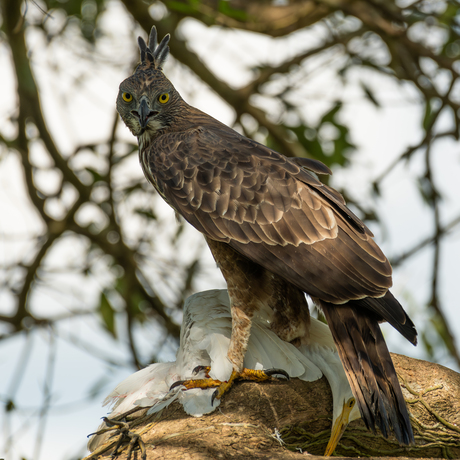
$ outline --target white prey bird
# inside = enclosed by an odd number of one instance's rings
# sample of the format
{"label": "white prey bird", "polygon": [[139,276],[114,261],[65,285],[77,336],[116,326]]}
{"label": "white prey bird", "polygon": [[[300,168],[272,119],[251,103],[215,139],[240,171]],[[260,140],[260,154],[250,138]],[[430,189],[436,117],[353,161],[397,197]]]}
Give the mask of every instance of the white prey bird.
{"label": "white prey bird", "polygon": [[[211,397],[216,388],[184,390],[184,386],[179,386],[170,391],[171,385],[180,380],[205,378],[204,371],[194,374],[194,369],[198,366],[211,366],[209,377],[225,382],[231,376],[232,366],[227,356],[232,328],[230,306],[227,290],[211,290],[197,293],[186,299],[180,337],[180,343],[175,362],[153,364],[131,375],[117,386],[105,399],[103,405],[111,405],[112,409],[109,419],[138,407],[150,407],[149,413],[158,412],[175,400],[179,401],[187,413],[197,417],[214,411],[220,405],[220,399],[215,399],[213,405]],[[332,434],[326,454],[332,454],[348,422],[360,417],[358,410],[328,327],[318,320],[311,318],[310,341],[308,345],[302,345],[298,348],[291,344],[283,341],[270,330],[272,311],[267,308],[259,311],[253,319],[250,337],[243,367],[258,370],[275,368],[284,370],[292,378],[296,377],[306,381],[314,381],[325,375],[329,382],[333,395],[333,427]],[[109,434],[93,435],[88,444],[88,450],[93,451],[107,440]],[[98,429],[106,427],[104,422]]]}

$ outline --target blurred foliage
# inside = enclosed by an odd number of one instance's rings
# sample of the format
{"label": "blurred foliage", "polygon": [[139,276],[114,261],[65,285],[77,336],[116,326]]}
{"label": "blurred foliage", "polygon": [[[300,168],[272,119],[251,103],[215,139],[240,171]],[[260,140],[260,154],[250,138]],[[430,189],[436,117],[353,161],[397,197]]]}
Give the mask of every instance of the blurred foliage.
{"label": "blurred foliage", "polygon": [[[286,127],[296,135],[298,141],[311,156],[321,161],[330,167],[335,165],[344,166],[348,165],[349,157],[355,147],[349,140],[349,128],[341,123],[336,116],[339,112],[342,106],[342,102],[337,102],[331,109],[322,116],[317,126],[313,128],[307,127],[303,124],[298,126]],[[321,135],[321,128],[328,127],[328,125],[336,129],[336,135]]]}
{"label": "blurred foliage", "polygon": [[[168,337],[179,337],[178,313],[185,298],[197,288],[196,280],[207,275],[203,268],[201,246],[190,245],[183,221],[173,224],[162,215],[160,202],[139,172],[126,179],[124,172],[130,160],[138,154],[135,139],[127,141],[119,135],[117,114],[113,112],[113,125],[107,138],[96,141],[80,136],[72,151],[61,147],[43,109],[42,89],[35,81],[42,64],[34,59],[32,37],[44,37],[45,52],[64,42],[71,58],[129,73],[138,58],[134,54],[130,63],[114,52],[109,60],[102,50],[104,40],[113,39],[102,24],[107,11],[117,5],[129,25],[133,51],[140,28],[147,32],[155,22],[160,36],[171,33],[172,65],[180,66],[192,81],[200,81],[230,106],[235,114],[235,128],[290,156],[314,157],[337,169],[353,163],[354,137],[343,115],[344,100],[327,101],[313,123],[304,109],[305,99],[298,91],[309,84],[310,63],[321,73],[334,57],[336,75],[345,85],[353,71],[367,70],[412,87],[425,110],[420,122],[423,135],[419,143],[409,146],[373,183],[374,192],[379,195],[382,180],[399,165],[423,154],[426,168],[417,179],[421,195],[429,207],[433,222],[434,233],[392,261],[397,266],[431,244],[434,248],[433,272],[427,324],[419,324],[422,342],[429,356],[440,342],[460,366],[460,356],[439,300],[439,249],[445,235],[460,223],[459,216],[443,227],[438,211],[442,200],[432,168],[433,145],[443,138],[459,139],[458,61],[460,54],[460,5],[454,1],[428,1],[405,2],[294,0],[290,2],[185,0],[149,2],[138,0],[49,0],[33,1],[1,0],[1,38],[11,51],[11,63],[17,86],[17,109],[9,117],[10,130],[0,129],[1,158],[11,154],[20,159],[28,198],[41,223],[26,238],[31,250],[19,253],[15,259],[2,265],[1,291],[14,307],[10,313],[0,315],[3,340],[79,316],[97,316],[101,330],[119,340],[121,324],[125,328],[134,365],[146,365],[137,352],[134,328],[150,320]],[[226,31],[236,29],[280,38],[316,28],[320,38],[300,52],[279,56],[275,63],[253,63],[250,82],[239,88],[229,86],[213,70],[206,56],[197,56],[180,26],[191,18],[211,28],[217,26]],[[50,315],[37,314],[38,291],[60,284],[56,271],[67,271],[76,276],[83,296],[87,280],[99,279],[99,292],[79,308],[70,308],[66,314]],[[71,81],[68,92],[84,87],[85,69],[70,79],[64,62],[50,60],[52,72]],[[63,241],[80,248],[82,256],[60,264],[52,258]],[[367,83],[364,75],[358,78],[362,97],[379,109],[383,103],[375,87]],[[368,208],[342,191],[364,219],[378,220],[377,209]],[[52,191],[44,185],[43,174],[51,171],[59,185]],[[443,130],[438,120],[446,116],[451,126]],[[15,401],[9,398],[4,410],[14,411]],[[37,161],[37,150],[47,161]],[[65,104],[65,98],[55,103]]]}

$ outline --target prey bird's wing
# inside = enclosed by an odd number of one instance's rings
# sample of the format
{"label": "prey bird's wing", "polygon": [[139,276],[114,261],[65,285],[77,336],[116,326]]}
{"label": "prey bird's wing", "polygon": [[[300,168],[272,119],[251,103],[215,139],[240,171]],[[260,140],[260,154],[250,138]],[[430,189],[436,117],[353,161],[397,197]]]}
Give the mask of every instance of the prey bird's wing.
{"label": "prey bird's wing", "polygon": [[344,204],[343,198],[336,192],[321,183],[300,164],[254,141],[248,139],[210,118],[205,128],[200,126],[177,133],[172,132],[159,136],[151,146],[143,152],[142,164],[146,175],[172,207],[196,228],[209,238],[226,243],[265,268],[282,276],[312,296],[337,304],[369,296],[376,297],[384,295],[391,285],[391,268],[385,256],[374,242],[370,231]]}
{"label": "prey bird's wing", "polygon": [[[177,371],[175,362],[167,363],[154,363],[132,374],[116,386],[108,396],[104,399],[103,406],[111,406],[111,412],[109,418],[114,418],[139,406],[139,402],[148,397],[149,405],[154,405],[163,402],[168,395],[169,391],[169,386],[179,378]],[[93,434],[90,438],[87,445],[88,450],[92,452],[105,443],[113,436],[113,431],[99,434]],[[104,420],[99,426],[97,431],[103,430],[109,426]],[[167,398],[167,402],[163,405],[168,405],[175,399],[175,395]]]}
{"label": "prey bird's wing", "polygon": [[[192,378],[204,378],[204,372],[194,373],[196,366],[211,366],[211,377],[220,379],[229,378],[232,368],[227,356],[232,328],[232,321],[229,298],[227,290],[211,290],[193,294],[185,301],[180,343],[175,362],[165,363],[156,363],[134,373],[120,383],[116,387],[106,398],[103,404],[111,406],[112,410],[109,419],[138,407],[149,407],[149,413],[155,413],[177,400],[189,415],[199,417],[215,410],[220,404],[220,400],[212,401],[213,388],[203,390],[199,388],[183,391],[180,386],[170,391],[170,386],[177,381]],[[266,369],[277,368],[285,370],[292,378],[297,377],[306,381],[313,381],[321,378],[322,372],[312,360],[291,344],[283,341],[270,330],[270,323],[265,318],[254,316],[254,330],[250,337],[244,362],[244,366],[251,369]],[[106,442],[113,433],[106,433],[92,436],[88,443],[88,448],[91,452]],[[103,422],[97,430],[105,429],[108,425]]]}

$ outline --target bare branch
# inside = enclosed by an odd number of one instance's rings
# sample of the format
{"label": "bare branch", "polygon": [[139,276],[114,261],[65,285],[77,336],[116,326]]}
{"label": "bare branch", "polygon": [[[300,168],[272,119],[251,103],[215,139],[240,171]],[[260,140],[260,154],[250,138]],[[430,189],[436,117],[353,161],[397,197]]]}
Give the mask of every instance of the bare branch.
{"label": "bare branch", "polygon": [[438,238],[442,235],[443,236],[448,234],[456,227],[460,224],[460,215],[453,219],[446,225],[440,228],[435,235],[430,236],[426,238],[417,244],[411,249],[396,257],[391,258],[391,264],[393,267],[397,267],[401,265],[404,261],[408,259],[417,253],[421,250],[430,245]]}

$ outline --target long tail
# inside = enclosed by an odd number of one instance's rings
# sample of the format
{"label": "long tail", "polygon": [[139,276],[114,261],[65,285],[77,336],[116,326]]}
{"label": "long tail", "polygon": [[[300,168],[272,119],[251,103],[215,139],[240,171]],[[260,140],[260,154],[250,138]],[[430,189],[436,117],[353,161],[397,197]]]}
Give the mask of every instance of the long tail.
{"label": "long tail", "polygon": [[[391,358],[378,323],[385,318],[376,313],[374,306],[363,304],[363,300],[350,301],[344,305],[336,305],[320,301],[324,313],[331,331],[353,393],[358,403],[361,415],[368,428],[375,432],[375,426],[379,427],[383,435],[387,437],[392,429],[399,443],[408,445],[414,443],[414,438],[406,405]],[[416,333],[412,323],[404,311],[407,324],[399,322],[398,330],[413,343],[416,341]],[[389,306],[393,299],[397,302],[392,296],[387,299]],[[375,303],[382,299],[371,299]],[[385,305],[379,309],[386,309]],[[389,321],[395,326],[394,321]]]}

